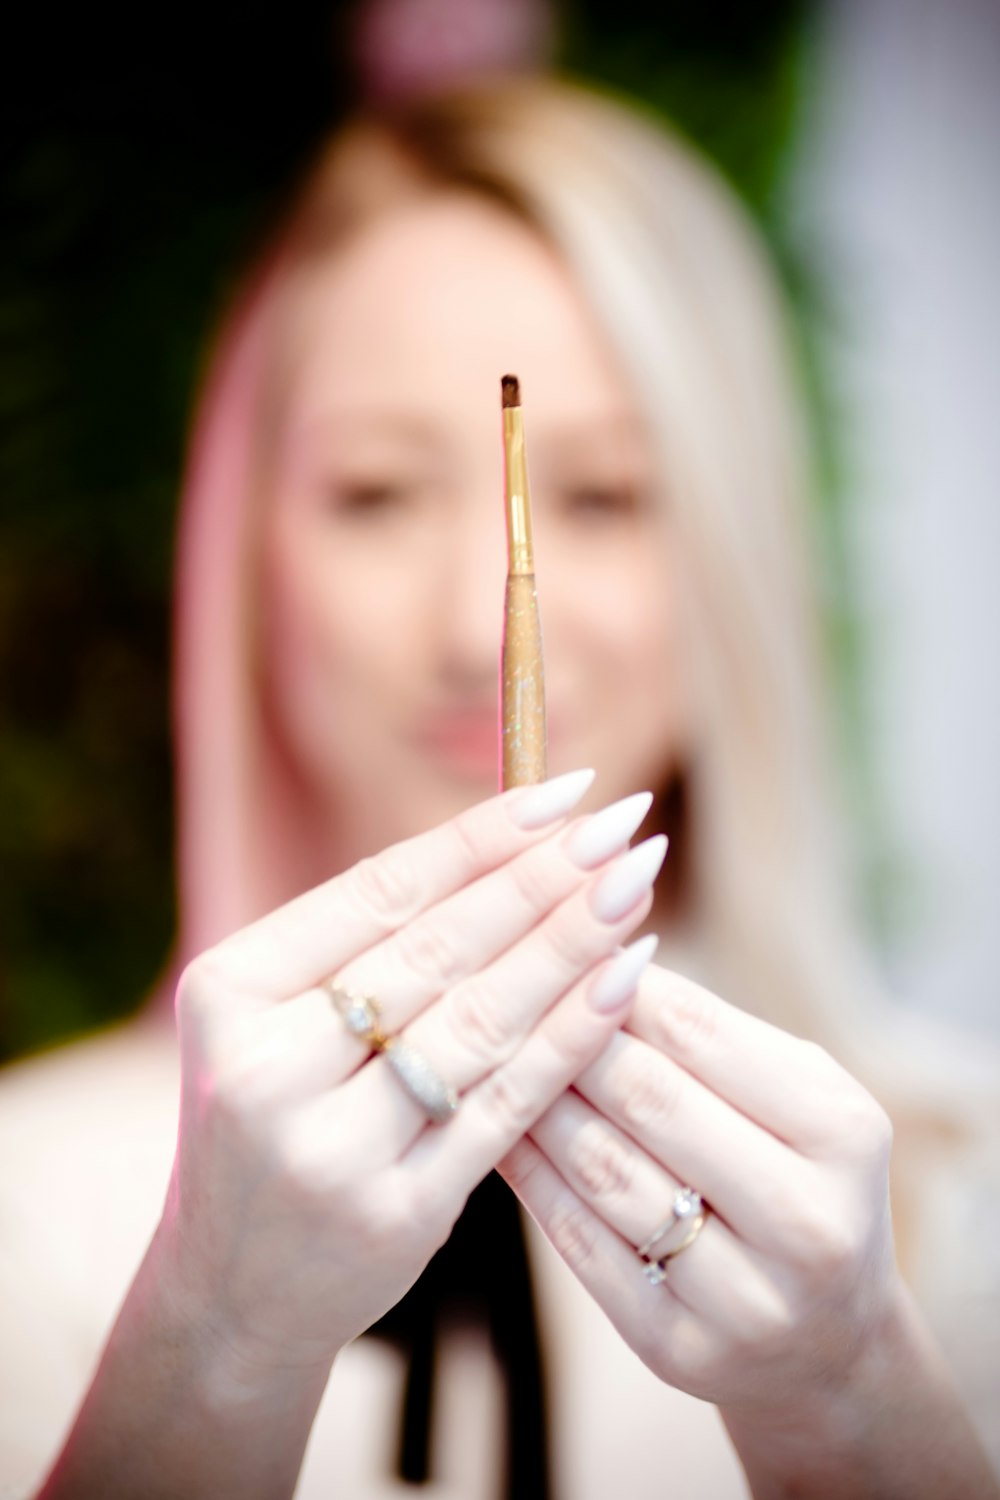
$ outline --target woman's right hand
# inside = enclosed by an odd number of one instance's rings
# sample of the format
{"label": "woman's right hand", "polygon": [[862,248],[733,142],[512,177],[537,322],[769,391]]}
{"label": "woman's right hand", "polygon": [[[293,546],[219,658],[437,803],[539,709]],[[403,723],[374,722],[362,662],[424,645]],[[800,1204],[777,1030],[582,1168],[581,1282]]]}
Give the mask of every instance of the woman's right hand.
{"label": "woman's right hand", "polygon": [[[164,1214],[122,1309],[74,1428],[41,1495],[47,1500],[168,1500],[182,1493],[190,1500],[274,1500],[292,1494],[317,1407],[338,1350],[398,1301],[446,1238],[470,1191],[586,1067],[625,1018],[652,939],[612,956],[615,948],[646,916],[666,841],[654,838],[604,868],[625,846],[650,804],[644,794],[563,826],[591,780],[587,772],[493,798],[433,831],[369,859],[221,943],[186,968],[177,996],[182,1078],[179,1142]],[[457,1113],[443,1125],[431,1125],[388,1063],[348,1029],[325,983],[330,980],[353,994],[378,996],[384,1032],[401,1034],[461,1096]]]}
{"label": "woman's right hand", "polygon": [[[158,1272],[179,1308],[243,1371],[327,1367],[341,1346],[368,1327],[402,1296],[447,1237],[470,1191],[597,1054],[627,1011],[649,942],[604,962],[647,914],[666,841],[652,838],[606,870],[606,861],[623,850],[650,803],[640,795],[566,827],[563,819],[589,785],[588,773],[577,773],[482,803],[432,832],[390,848],[233,936],[192,962],[181,979],[177,1000],[182,1066],[181,1126],[175,1168],[157,1247]],[[323,982],[331,976],[347,992],[378,997],[383,1030],[409,1041],[460,1095],[458,1112],[445,1125],[432,1125],[381,1056],[348,1030]]]}

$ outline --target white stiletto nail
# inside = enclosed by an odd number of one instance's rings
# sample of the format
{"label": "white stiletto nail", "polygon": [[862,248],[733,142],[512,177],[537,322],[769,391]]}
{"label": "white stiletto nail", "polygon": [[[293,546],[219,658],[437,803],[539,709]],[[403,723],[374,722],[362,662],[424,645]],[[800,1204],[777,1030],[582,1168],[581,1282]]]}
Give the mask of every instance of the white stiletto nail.
{"label": "white stiletto nail", "polygon": [[649,810],[653,799],[652,792],[640,792],[612,804],[595,814],[573,831],[566,849],[573,862],[583,869],[591,869],[623,850]]}
{"label": "white stiletto nail", "polygon": [[656,951],[659,940],[658,935],[653,934],[642,938],[620,952],[600,974],[589,991],[588,1002],[592,1009],[599,1013],[608,1014],[620,1008],[634,991],[644,970]]}
{"label": "white stiletto nail", "polygon": [[515,826],[523,830],[535,830],[564,816],[575,807],[593,782],[596,773],[592,768],[567,773],[525,789],[509,803],[508,814]]}
{"label": "white stiletto nail", "polygon": [[626,915],[639,901],[652,885],[662,865],[667,850],[667,838],[663,835],[657,835],[632,848],[604,875],[590,897],[591,908],[598,918],[607,923],[616,922]]}

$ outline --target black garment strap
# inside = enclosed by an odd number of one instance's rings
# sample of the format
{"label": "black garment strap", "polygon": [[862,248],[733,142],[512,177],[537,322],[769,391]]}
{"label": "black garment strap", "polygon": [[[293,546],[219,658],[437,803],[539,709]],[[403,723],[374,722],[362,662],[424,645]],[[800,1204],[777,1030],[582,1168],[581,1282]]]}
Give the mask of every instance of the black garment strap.
{"label": "black garment strap", "polygon": [[507,1401],[506,1494],[509,1500],[550,1500],[548,1452],[543,1376],[536,1312],[521,1218],[515,1197],[496,1174],[491,1174],[472,1194],[449,1239],[410,1291],[367,1332],[397,1344],[409,1352],[399,1459],[399,1476],[409,1483],[420,1484],[429,1479],[429,1447],[436,1345],[444,1325],[464,1322],[483,1325],[489,1336],[505,1379]]}

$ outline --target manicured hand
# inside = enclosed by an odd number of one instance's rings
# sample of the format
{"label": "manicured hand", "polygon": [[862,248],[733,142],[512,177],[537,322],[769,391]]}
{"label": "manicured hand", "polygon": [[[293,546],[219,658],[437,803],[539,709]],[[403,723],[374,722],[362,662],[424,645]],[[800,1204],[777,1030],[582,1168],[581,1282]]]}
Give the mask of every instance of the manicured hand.
{"label": "manicured hand", "polygon": [[[618,954],[617,947],[646,916],[666,841],[654,838],[616,860],[650,804],[644,794],[565,827],[565,816],[590,783],[583,772],[484,803],[429,834],[387,850],[232,937],[189,965],[176,999],[183,1061],[180,1143],[158,1254],[158,1274],[190,1318],[216,1335],[227,1356],[248,1369],[323,1364],[399,1299],[446,1238],[470,1191],[604,1046],[627,1012],[651,943]],[[347,992],[378,997],[385,1034],[402,1036],[457,1093],[460,1107],[447,1123],[434,1125],[402,1085],[389,1060],[349,1030],[323,983],[330,975]]]}
{"label": "manicured hand", "polygon": [[[891,1130],[885,1111],[823,1050],[754,1018],[677,975],[655,966],[647,971],[629,1023],[509,1155],[501,1169],[565,1259],[637,1353],[665,1381],[720,1405],[771,1413],[793,1410],[806,1392],[839,1388],[899,1294],[887,1191]],[[649,1282],[636,1249],[670,1216],[676,1191],[687,1184],[698,1190],[712,1211],[690,1246],[666,1261],[661,1284]],[[683,1225],[663,1240],[665,1249],[680,1241]]]}

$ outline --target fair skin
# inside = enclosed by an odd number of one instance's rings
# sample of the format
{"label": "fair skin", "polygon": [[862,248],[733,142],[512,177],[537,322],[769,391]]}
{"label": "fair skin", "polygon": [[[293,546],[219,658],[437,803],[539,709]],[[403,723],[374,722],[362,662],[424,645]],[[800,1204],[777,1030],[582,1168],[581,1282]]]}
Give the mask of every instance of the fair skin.
{"label": "fair skin", "polygon": [[[455,814],[489,782],[503,535],[497,497],[497,375],[515,368],[529,391],[555,759],[596,761],[605,797],[659,780],[683,746],[685,692],[674,669],[675,631],[648,494],[649,464],[623,384],[565,272],[531,233],[476,201],[426,202],[344,250],[311,290],[263,521],[262,656],[270,730],[348,871],[197,958],[182,978],[177,1001],[182,1063],[181,1133],[166,1209],[45,1497],[291,1495],[316,1408],[337,1355],[410,1286],[447,1235],[472,1187],[497,1163],[571,1269],[656,1376],[719,1405],[757,1497],[995,1497],[997,1492],[896,1274],[888,1200],[889,1125],[877,1104],[822,1051],[738,1011],[663,968],[637,973],[616,951],[648,916],[663,840],[623,853],[649,803],[640,800],[567,822],[588,792],[586,777],[507,794]],[[332,973],[348,988],[381,996],[387,1033],[404,1032],[462,1095],[456,1116],[431,1127],[381,1059],[348,1033],[320,985]],[[713,1212],[660,1287],[647,1284],[635,1251],[683,1183],[697,1183]],[[575,486],[589,489],[583,509],[559,501]],[[356,865],[352,860],[406,834],[414,837]],[[595,508],[595,474],[608,486]]]}
{"label": "fair skin", "polygon": [[308,781],[308,805],[327,809],[329,846],[344,863],[435,823],[495,790],[497,773],[497,666],[505,565],[499,377],[511,369],[521,378],[529,443],[538,576],[546,652],[550,771],[597,765],[608,800],[661,780],[684,735],[672,590],[665,584],[663,521],[648,445],[626,385],[583,302],[557,260],[523,226],[490,205],[451,194],[374,224],[311,277],[292,318],[290,371],[270,483],[278,501],[266,509],[261,546],[267,619],[262,631],[269,714],[285,762]]}

